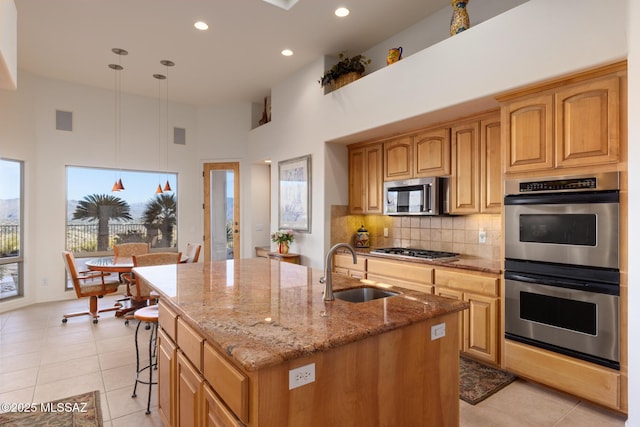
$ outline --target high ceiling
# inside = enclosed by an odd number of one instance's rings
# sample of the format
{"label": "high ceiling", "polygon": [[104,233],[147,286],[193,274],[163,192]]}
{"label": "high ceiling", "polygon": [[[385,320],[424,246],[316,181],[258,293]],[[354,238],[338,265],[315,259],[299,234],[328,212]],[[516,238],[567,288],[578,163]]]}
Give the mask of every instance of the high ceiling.
{"label": "high ceiling", "polygon": [[[120,75],[122,91],[152,97],[158,96],[158,81],[151,76],[155,73],[165,74],[167,70],[159,61],[167,58],[177,64],[169,70],[170,97],[172,101],[201,105],[251,101],[258,102],[269,93],[269,89],[299,69],[325,55],[335,55],[343,51],[350,55],[362,52],[407,27],[450,4],[450,0],[300,0],[288,11],[261,0],[15,0],[18,16],[18,69],[53,78],[106,89],[114,89],[114,71],[108,68],[109,63],[120,63],[124,68]],[[347,6],[351,12],[347,18],[337,18],[332,12],[339,6]],[[209,31],[199,31],[193,27],[193,22],[204,19],[209,25]],[[120,57],[112,53],[111,48],[125,48],[130,54]],[[280,52],[286,48],[293,50],[294,56],[284,57]]]}

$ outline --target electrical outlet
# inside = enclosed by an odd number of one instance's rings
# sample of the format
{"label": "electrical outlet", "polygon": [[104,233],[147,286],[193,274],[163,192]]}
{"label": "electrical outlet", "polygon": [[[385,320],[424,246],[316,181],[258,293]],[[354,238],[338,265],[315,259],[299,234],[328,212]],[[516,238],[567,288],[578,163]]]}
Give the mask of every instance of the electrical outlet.
{"label": "electrical outlet", "polygon": [[486,242],[486,231],[482,230],[480,230],[478,236],[478,242],[481,244],[485,244]]}
{"label": "electrical outlet", "polygon": [[442,338],[446,335],[445,324],[446,323],[439,323],[441,324],[433,325],[431,328],[431,341],[436,340]]}
{"label": "electrical outlet", "polygon": [[289,370],[289,390],[311,383],[315,381],[315,363],[302,366],[301,367]]}
{"label": "electrical outlet", "polygon": [[388,237],[389,233],[388,232],[388,228],[385,227],[383,230],[383,237]]}

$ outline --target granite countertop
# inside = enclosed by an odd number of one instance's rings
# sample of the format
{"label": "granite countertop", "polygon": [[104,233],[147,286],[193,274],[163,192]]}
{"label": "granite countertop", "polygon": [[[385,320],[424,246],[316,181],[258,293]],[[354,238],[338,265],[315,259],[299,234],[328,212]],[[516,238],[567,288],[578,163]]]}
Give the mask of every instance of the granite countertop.
{"label": "granite countertop", "polygon": [[[357,253],[364,256],[390,260],[404,261],[417,263],[428,264],[438,266],[456,268],[495,274],[502,274],[502,264],[500,261],[462,255],[456,260],[429,260],[417,258],[411,258],[403,256],[398,256],[387,254],[380,254],[371,252],[371,248],[356,248]],[[349,252],[340,250],[339,252],[349,253]]]}
{"label": "granite countertop", "polygon": [[[402,295],[360,303],[352,303],[340,300],[323,302],[323,285],[318,282],[323,272],[298,265],[262,258],[226,261],[135,268],[134,272],[160,293],[162,300],[168,303],[184,319],[199,330],[208,341],[228,355],[247,371],[252,371],[323,351],[418,322],[468,308],[467,303],[401,288],[388,287]],[[333,274],[333,290],[363,286],[359,280]]]}

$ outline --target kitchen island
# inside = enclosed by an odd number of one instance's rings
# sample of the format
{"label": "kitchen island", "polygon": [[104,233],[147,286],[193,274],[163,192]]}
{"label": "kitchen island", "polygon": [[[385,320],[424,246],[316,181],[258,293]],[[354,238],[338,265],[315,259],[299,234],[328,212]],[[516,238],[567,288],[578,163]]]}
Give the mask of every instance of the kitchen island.
{"label": "kitchen island", "polygon": [[[302,266],[260,258],[243,260],[136,268],[137,278],[160,293],[159,376],[159,411],[166,425],[324,426],[329,425],[352,426],[407,426],[458,425],[459,412],[458,389],[458,312],[468,307],[466,303],[406,289],[389,287],[400,295],[359,303],[337,300],[325,303],[322,298],[321,272]],[[364,281],[333,275],[334,290],[364,286]]]}

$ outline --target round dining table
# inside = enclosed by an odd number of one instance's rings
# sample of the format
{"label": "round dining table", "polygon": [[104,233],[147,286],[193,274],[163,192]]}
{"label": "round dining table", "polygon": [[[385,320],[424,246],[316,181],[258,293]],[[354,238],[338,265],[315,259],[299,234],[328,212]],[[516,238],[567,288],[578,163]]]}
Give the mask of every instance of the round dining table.
{"label": "round dining table", "polygon": [[85,265],[90,270],[111,273],[129,273],[134,266],[132,257],[116,257],[111,256],[107,257],[94,258],[86,261]]}

